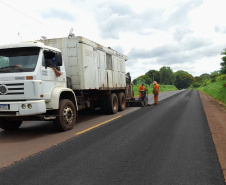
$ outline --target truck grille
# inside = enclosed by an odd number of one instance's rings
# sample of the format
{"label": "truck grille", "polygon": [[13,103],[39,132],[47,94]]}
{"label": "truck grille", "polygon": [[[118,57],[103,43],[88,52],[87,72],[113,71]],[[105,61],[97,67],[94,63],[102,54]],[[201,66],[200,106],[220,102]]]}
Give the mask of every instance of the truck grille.
{"label": "truck grille", "polygon": [[0,84],[0,96],[3,95],[19,95],[24,94],[24,83],[16,83],[14,84]]}

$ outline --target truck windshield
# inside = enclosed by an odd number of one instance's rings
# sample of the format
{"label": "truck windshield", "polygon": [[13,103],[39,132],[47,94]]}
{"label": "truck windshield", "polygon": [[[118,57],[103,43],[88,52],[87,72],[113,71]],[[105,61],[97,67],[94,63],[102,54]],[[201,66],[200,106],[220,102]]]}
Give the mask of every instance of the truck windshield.
{"label": "truck windshield", "polygon": [[31,48],[25,47],[23,48],[14,48],[4,49],[0,49],[0,73],[11,73],[26,72],[30,72],[34,71],[36,66],[40,49],[41,48],[33,47],[29,47]]}

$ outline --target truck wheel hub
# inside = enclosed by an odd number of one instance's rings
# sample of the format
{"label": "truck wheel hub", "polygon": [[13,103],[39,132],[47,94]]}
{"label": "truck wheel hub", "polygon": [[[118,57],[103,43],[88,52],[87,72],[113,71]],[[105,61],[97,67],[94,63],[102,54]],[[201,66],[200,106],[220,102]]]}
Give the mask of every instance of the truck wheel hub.
{"label": "truck wheel hub", "polygon": [[71,108],[69,107],[65,107],[63,117],[64,115],[64,120],[66,120],[66,122],[70,124],[72,122],[73,118],[73,112]]}

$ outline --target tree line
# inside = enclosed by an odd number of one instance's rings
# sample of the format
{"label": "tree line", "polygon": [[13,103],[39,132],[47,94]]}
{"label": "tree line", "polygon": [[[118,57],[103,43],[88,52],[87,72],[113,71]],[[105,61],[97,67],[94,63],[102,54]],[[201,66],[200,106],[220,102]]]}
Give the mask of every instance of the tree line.
{"label": "tree line", "polygon": [[221,51],[221,55],[223,55],[221,64],[221,67],[219,71],[215,71],[209,74],[205,73],[199,76],[194,77],[186,71],[180,70],[176,72],[173,72],[171,68],[166,66],[163,66],[159,71],[157,70],[150,70],[144,74],[133,80],[133,84],[138,85],[142,83],[142,82],[146,84],[150,84],[154,81],[156,81],[161,84],[168,85],[175,85],[177,89],[182,89],[186,88],[191,87],[197,88],[201,86],[205,86],[212,82],[214,82],[217,80],[226,80],[226,47],[222,53]]}

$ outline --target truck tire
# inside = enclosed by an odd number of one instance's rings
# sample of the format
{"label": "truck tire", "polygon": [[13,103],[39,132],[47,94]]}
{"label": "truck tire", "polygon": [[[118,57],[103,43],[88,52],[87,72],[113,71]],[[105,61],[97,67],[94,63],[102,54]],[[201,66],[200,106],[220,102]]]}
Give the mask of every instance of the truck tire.
{"label": "truck tire", "polygon": [[107,105],[108,109],[107,109],[109,114],[114,114],[118,112],[118,98],[116,94],[114,93],[112,93],[108,98]]}
{"label": "truck tire", "polygon": [[66,131],[72,129],[74,127],[76,120],[76,110],[74,105],[71,100],[67,99],[62,99],[61,101],[60,99],[59,110],[58,108],[57,113],[56,120],[54,120],[54,127],[59,131]]}
{"label": "truck tire", "polygon": [[21,126],[22,122],[21,120],[10,121],[6,121],[8,120],[3,118],[0,120],[0,128],[4,129],[5,130],[15,130],[19,128]]}
{"label": "truck tire", "polygon": [[121,91],[118,95],[118,110],[121,111],[125,110],[126,106],[126,101],[125,94],[122,92]]}

